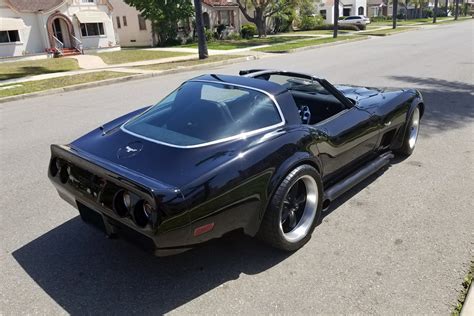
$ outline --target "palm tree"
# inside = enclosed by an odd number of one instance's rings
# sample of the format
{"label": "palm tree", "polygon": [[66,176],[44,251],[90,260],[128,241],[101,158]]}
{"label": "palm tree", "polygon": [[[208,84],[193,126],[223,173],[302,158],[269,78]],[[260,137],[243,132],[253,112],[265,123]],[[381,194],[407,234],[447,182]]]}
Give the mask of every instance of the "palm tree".
{"label": "palm tree", "polygon": [[433,12],[433,23],[436,23],[437,16],[438,10],[438,0],[435,0]]}
{"label": "palm tree", "polygon": [[337,38],[338,32],[338,28],[339,10],[339,0],[334,0],[334,25],[333,34],[333,38]]}
{"label": "palm tree", "polygon": [[202,9],[202,5],[201,0],[194,0],[195,14],[196,23],[195,24],[196,31],[198,38],[198,45],[199,59],[204,59],[208,58],[208,52],[206,39],[204,31],[204,27]]}
{"label": "palm tree", "polygon": [[459,0],[456,0],[455,3],[455,15],[454,20],[458,20],[459,8]]}
{"label": "palm tree", "polygon": [[393,8],[392,15],[393,29],[396,29],[397,23],[398,7],[398,0],[393,0]]}

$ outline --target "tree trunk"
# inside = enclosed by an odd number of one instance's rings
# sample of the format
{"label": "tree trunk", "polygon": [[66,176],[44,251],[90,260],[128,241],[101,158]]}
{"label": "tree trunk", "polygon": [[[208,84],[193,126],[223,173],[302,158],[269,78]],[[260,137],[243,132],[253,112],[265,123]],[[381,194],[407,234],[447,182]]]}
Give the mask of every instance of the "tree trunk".
{"label": "tree trunk", "polygon": [[255,11],[255,23],[258,31],[258,35],[260,38],[266,36],[266,18],[265,18],[263,10],[261,8],[257,8]]}
{"label": "tree trunk", "polygon": [[206,39],[204,29],[203,18],[202,9],[202,5],[201,0],[194,0],[195,14],[196,23],[195,27],[196,29],[198,40],[198,45],[199,59],[204,59],[208,58],[208,52]]}
{"label": "tree trunk", "polygon": [[334,25],[333,34],[333,38],[337,38],[338,34],[338,27],[339,9],[339,0],[334,0]]}
{"label": "tree trunk", "polygon": [[449,0],[446,0],[445,3],[446,17],[448,14],[448,12]]}
{"label": "tree trunk", "polygon": [[455,3],[455,15],[454,20],[458,20],[459,8],[459,0],[456,0]]}
{"label": "tree trunk", "polygon": [[435,0],[433,12],[433,23],[437,23],[436,22],[438,11],[438,0]]}
{"label": "tree trunk", "polygon": [[393,0],[392,20],[392,24],[393,29],[396,29],[397,24],[398,6],[398,0]]}

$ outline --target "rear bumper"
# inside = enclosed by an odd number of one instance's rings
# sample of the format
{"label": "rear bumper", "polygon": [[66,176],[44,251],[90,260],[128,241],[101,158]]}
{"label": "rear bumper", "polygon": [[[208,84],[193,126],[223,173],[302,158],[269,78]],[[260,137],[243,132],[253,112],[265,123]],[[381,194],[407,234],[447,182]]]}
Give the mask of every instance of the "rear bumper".
{"label": "rear bumper", "polygon": [[169,248],[158,248],[153,238],[147,236],[111,217],[105,214],[95,210],[84,204],[78,201],[77,204],[77,208],[79,211],[81,219],[86,223],[96,228],[105,233],[108,237],[113,238],[118,237],[132,243],[139,248],[147,252],[159,257],[179,254],[193,248],[188,246]]}
{"label": "rear bumper", "polygon": [[[81,217],[85,222],[98,228],[109,236],[120,236],[157,255],[164,255],[177,253],[192,248],[186,245],[191,243],[191,230],[185,202],[180,191],[175,188],[154,182],[141,175],[131,174],[130,170],[121,172],[120,166],[113,165],[109,166],[98,159],[92,159],[66,146],[56,146],[51,147],[52,155],[48,175],[61,198],[79,210]],[[144,227],[139,227],[134,221],[132,216],[119,216],[114,210],[113,202],[115,193],[125,190],[152,203],[155,211],[160,214],[160,221],[152,221]],[[70,168],[68,172],[69,176],[62,176],[60,171],[53,169],[57,159],[61,161],[62,166],[66,165]],[[174,201],[171,207],[169,201]]]}

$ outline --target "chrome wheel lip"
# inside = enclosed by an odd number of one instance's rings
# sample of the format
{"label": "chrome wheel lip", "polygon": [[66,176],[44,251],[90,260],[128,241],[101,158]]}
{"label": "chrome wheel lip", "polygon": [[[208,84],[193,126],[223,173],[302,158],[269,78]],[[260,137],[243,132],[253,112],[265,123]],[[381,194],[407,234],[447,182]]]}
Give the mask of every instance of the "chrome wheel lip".
{"label": "chrome wheel lip", "polygon": [[282,235],[285,240],[289,242],[294,243],[299,241],[306,237],[309,232],[311,228],[317,213],[318,197],[318,188],[317,184],[315,180],[312,176],[308,175],[303,175],[296,180],[286,193],[285,198],[293,187],[298,181],[302,181],[304,183],[306,191],[306,199],[304,208],[303,213],[300,219],[294,228],[290,231],[285,233],[283,229],[282,218],[283,207],[281,208],[280,213],[279,228]]}
{"label": "chrome wheel lip", "polygon": [[411,150],[415,147],[419,132],[420,112],[418,106],[414,111],[412,117],[410,126],[408,144]]}

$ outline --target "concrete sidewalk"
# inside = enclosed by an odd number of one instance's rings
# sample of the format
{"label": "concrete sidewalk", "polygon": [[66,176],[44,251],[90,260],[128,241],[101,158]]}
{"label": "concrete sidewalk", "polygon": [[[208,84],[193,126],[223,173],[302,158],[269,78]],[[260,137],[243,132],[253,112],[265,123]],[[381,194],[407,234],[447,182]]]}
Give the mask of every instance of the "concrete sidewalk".
{"label": "concrete sidewalk", "polygon": [[471,284],[470,288],[464,303],[463,307],[461,311],[461,316],[474,316],[474,292],[472,284]]}

